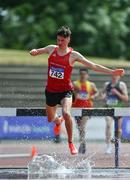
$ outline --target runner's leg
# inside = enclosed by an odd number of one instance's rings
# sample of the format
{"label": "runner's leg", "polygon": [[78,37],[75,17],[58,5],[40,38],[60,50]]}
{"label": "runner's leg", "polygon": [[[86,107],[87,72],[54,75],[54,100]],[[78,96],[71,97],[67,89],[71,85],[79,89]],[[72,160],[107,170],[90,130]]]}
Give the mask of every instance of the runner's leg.
{"label": "runner's leg", "polygon": [[68,136],[68,138],[69,148],[72,155],[74,155],[78,153],[78,152],[73,143],[72,142],[73,139],[72,138],[73,133],[72,130],[72,117],[70,112],[72,104],[72,97],[66,97],[61,100],[62,110],[63,117],[65,120],[65,124]]}
{"label": "runner's leg", "polygon": [[118,120],[118,138],[121,139],[122,131],[122,118],[121,116]]}
{"label": "runner's leg", "polygon": [[90,118],[88,116],[84,116],[80,118],[82,119],[78,120],[80,121],[78,125],[79,134],[80,140],[79,153],[84,154],[86,151],[86,126],[87,120]]}
{"label": "runner's leg", "polygon": [[52,122],[52,121],[56,123],[56,124],[60,124],[61,122],[60,118],[57,116],[56,112],[57,106],[52,106],[54,107],[46,105],[46,111],[48,119],[48,122]]}
{"label": "runner's leg", "polygon": [[55,106],[51,107],[53,106],[50,106],[46,105],[46,111],[49,123],[50,122],[54,122],[55,124],[54,128],[54,132],[55,136],[54,141],[55,142],[57,143],[61,141],[60,137],[61,127],[61,123],[63,120],[63,118],[62,117],[58,117],[56,113],[56,111],[57,107]]}
{"label": "runner's leg", "polygon": [[62,99],[61,103],[62,107],[63,118],[65,119],[65,124],[68,136],[68,142],[72,142],[72,119],[70,111],[71,110],[72,102],[72,98],[71,97],[67,98],[69,97],[64,97],[66,98]]}
{"label": "runner's leg", "polygon": [[90,118],[87,116],[83,116],[83,118],[82,116],[78,127],[79,131],[80,139],[80,143],[84,143],[85,145],[86,141],[86,126],[87,120]]}
{"label": "runner's leg", "polygon": [[112,124],[112,117],[107,116],[105,120],[106,120],[106,131],[105,129],[106,135],[106,143],[109,144],[111,143],[111,138]]}
{"label": "runner's leg", "polygon": [[105,131],[106,135],[106,153],[109,154],[112,152],[111,142],[111,138],[112,124],[113,118],[109,116],[108,116],[105,118],[106,122],[106,127]]}

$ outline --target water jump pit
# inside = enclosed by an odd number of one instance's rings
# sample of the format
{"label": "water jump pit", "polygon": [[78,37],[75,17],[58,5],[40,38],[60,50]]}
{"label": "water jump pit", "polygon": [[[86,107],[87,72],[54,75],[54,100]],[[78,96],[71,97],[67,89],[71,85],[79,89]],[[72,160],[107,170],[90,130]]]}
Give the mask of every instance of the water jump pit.
{"label": "water jump pit", "polygon": [[100,179],[121,179],[129,179],[130,177],[130,168],[117,168],[119,169],[113,168],[100,168],[94,167],[94,162],[93,162],[88,158],[84,159],[80,158],[77,162],[77,158],[73,158],[72,163],[71,163],[66,159],[60,158],[55,154],[52,155],[39,155],[34,157],[28,164],[27,168],[22,168],[18,167],[14,168],[0,168],[0,179],[51,179]]}

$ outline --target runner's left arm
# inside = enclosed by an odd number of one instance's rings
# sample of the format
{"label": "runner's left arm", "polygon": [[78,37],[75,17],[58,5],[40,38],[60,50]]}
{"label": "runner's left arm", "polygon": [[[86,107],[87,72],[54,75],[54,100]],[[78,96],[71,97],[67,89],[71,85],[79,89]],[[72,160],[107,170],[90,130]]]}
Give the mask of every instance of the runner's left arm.
{"label": "runner's left arm", "polygon": [[94,93],[91,97],[93,99],[95,99],[99,94],[99,92],[97,88],[95,83],[91,83],[92,88]]}
{"label": "runner's left arm", "polygon": [[120,84],[120,88],[122,91],[122,93],[120,93],[117,89],[113,88],[112,91],[112,93],[117,95],[123,102],[127,103],[128,101],[128,92],[127,87],[125,83],[121,81]]}
{"label": "runner's left arm", "polygon": [[100,72],[106,74],[115,75],[119,75],[121,76],[125,74],[123,73],[125,73],[123,69],[116,69],[114,70],[98,64],[92,62],[87,59],[79,53],[75,51],[72,51],[73,60],[72,64],[76,61],[80,62],[81,63],[87,67],[93,70],[93,71]]}
{"label": "runner's left arm", "polygon": [[75,99],[77,99],[79,95],[79,90],[80,90],[76,83],[76,81],[73,81],[74,93]]}

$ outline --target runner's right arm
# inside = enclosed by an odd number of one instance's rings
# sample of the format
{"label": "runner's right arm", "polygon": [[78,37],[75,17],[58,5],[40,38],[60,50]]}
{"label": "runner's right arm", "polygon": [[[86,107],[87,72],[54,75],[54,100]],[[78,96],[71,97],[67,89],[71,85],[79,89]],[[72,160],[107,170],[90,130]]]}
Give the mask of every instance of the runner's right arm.
{"label": "runner's right arm", "polygon": [[76,100],[79,96],[79,90],[80,90],[76,83],[76,81],[74,81],[73,84],[74,90],[74,94]]}
{"label": "runner's right arm", "polygon": [[55,48],[57,46],[55,45],[49,45],[43,48],[36,49],[32,49],[30,52],[31,55],[34,56],[42,54],[51,54]]}
{"label": "runner's right arm", "polygon": [[120,84],[120,88],[122,92],[123,93],[121,93],[117,90],[114,88],[112,89],[112,93],[118,96],[123,102],[127,103],[128,101],[128,92],[127,87],[125,83],[126,82],[122,82],[121,80]]}

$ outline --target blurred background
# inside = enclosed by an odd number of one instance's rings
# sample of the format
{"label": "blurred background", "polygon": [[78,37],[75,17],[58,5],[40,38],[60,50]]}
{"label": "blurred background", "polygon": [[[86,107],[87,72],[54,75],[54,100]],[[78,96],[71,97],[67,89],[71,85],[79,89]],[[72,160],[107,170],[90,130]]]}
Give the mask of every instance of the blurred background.
{"label": "blurred background", "polygon": [[73,36],[71,45],[77,50],[86,55],[100,57],[117,58],[130,60],[130,0],[101,0],[86,0],[88,1],[83,0],[82,3],[80,1],[70,0],[63,1],[43,0],[36,1],[34,0],[23,0],[17,1],[18,0],[5,1],[0,1],[0,48],[28,50],[35,47],[42,47],[48,44],[55,44],[56,32],[59,27],[63,25],[67,25],[71,28]]}
{"label": "blurred background", "polygon": [[[47,74],[47,55],[41,55],[36,57],[32,57],[29,55],[29,51],[34,48],[38,48],[46,46],[49,44],[56,44],[56,32],[59,27],[63,25],[66,25],[70,27],[72,31],[72,40],[70,45],[75,49],[94,62],[113,68],[121,67],[126,70],[126,75],[121,79],[127,84],[129,95],[130,93],[130,0],[84,0],[80,1],[70,0],[63,1],[45,0],[10,0],[12,1],[4,0],[5,1],[0,0],[0,107],[45,107],[45,102],[44,89],[46,84]],[[48,125],[46,116],[43,125],[43,119],[34,117],[27,120],[27,118],[21,118],[17,117],[13,119],[1,117],[0,126],[0,137],[4,139],[35,138],[47,138],[53,130],[53,128],[50,124]],[[90,71],[90,80],[94,82],[100,91],[102,88],[105,81],[110,81],[111,77],[107,75],[104,75]],[[97,120],[94,127],[89,124],[90,127],[88,131],[93,129],[93,133],[99,124],[101,129],[98,133],[90,135],[90,139],[94,139],[99,132],[99,140],[104,140],[105,134],[105,121],[101,127]],[[72,80],[77,80],[79,69],[82,65],[76,64],[75,68],[72,75]],[[94,106],[97,107],[104,107],[104,102],[96,98]],[[124,127],[130,127],[130,119],[127,117],[127,125]],[[127,138],[130,138],[130,128],[127,128]],[[47,129],[42,126],[51,128]],[[54,134],[52,134],[53,139]]]}
{"label": "blurred background", "polygon": [[[59,27],[63,25],[66,25],[70,27],[72,31],[72,40],[70,46],[82,53],[85,56],[94,62],[113,67],[125,67],[127,75],[123,79],[127,84],[130,93],[130,86],[129,79],[130,71],[129,72],[130,63],[130,0],[96,0],[80,1],[68,0],[64,1],[42,0],[37,1],[31,0],[25,1],[27,0],[12,0],[10,1],[0,1],[0,76],[0,106],[7,107],[12,107],[43,106],[45,105],[44,96],[44,88],[46,83],[47,61],[47,56],[38,56],[34,58],[29,55],[29,49],[43,47],[49,44],[56,44],[56,32]],[[103,76],[102,74],[90,72],[90,80],[94,81],[99,89],[101,89],[104,82],[110,80],[109,76]],[[76,80],[78,71],[77,69],[79,65],[77,65],[73,72],[72,80]],[[103,102],[97,101],[94,106],[103,106]]]}

